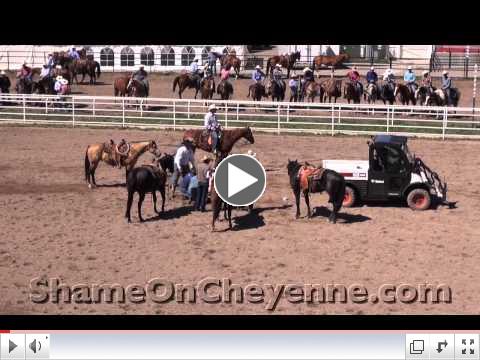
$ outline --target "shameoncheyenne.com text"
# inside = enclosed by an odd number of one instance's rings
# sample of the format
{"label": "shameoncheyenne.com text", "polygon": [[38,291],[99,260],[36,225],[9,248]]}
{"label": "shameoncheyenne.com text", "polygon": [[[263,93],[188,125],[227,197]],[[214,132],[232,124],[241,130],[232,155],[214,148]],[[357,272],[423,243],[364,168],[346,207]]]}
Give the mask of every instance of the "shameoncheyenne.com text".
{"label": "shameoncheyenne.com text", "polygon": [[396,303],[415,303],[430,304],[451,303],[453,294],[450,287],[444,284],[383,284],[372,293],[364,286],[360,284],[345,285],[336,283],[324,284],[264,284],[252,283],[245,285],[234,284],[229,278],[219,278],[207,277],[194,284],[178,284],[162,278],[153,278],[145,284],[131,284],[124,286],[115,283],[111,284],[93,284],[79,283],[72,285],[67,284],[56,278],[47,279],[43,278],[32,279],[30,283],[30,298],[33,303],[74,303],[78,304],[115,303],[123,304],[127,302],[136,304],[148,302],[161,303],[197,303],[201,302],[214,304],[221,303],[252,303],[256,304],[264,303],[267,310],[274,311],[281,300],[291,303],[321,304],[350,303],[358,304],[367,303],[376,304],[380,302],[391,304]]}

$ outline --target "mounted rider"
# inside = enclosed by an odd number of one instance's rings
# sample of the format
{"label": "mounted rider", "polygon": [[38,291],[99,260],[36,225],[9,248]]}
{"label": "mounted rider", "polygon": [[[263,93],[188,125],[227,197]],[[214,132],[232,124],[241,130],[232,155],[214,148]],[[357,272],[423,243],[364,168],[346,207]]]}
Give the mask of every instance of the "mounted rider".
{"label": "mounted rider", "polygon": [[148,77],[148,73],[144,70],[144,66],[143,65],[139,67],[139,70],[138,70],[132,74],[132,78],[138,81],[144,85],[147,98],[149,95],[149,82],[147,78]]}
{"label": "mounted rider", "polygon": [[216,75],[216,65],[217,59],[221,57],[221,54],[217,53],[212,50],[208,53],[208,63],[211,73]]}
{"label": "mounted rider", "polygon": [[404,81],[406,84],[406,85],[410,90],[412,94],[415,94],[418,87],[418,85],[416,82],[416,77],[413,71],[411,66],[408,66],[407,70],[404,75]]}
{"label": "mounted rider", "polygon": [[49,53],[51,54],[48,54],[47,63],[46,65],[51,69],[53,69],[55,64],[55,59],[53,55],[53,54]]}
{"label": "mounted rider", "polygon": [[375,73],[375,68],[372,66],[368,72],[367,71],[366,77],[367,83],[368,85],[373,84],[376,86],[377,86],[378,78],[378,76],[376,72]]}
{"label": "mounted rider", "polygon": [[258,83],[262,84],[263,80],[266,78],[266,74],[262,71],[260,66],[258,65],[257,65],[254,72],[252,74],[252,79],[257,85]]}
{"label": "mounted rider", "polygon": [[300,97],[303,98],[304,93],[307,86],[308,86],[309,82],[314,82],[314,73],[309,67],[305,67],[303,70],[303,74],[302,79],[300,85],[301,85],[300,92]]}
{"label": "mounted rider", "polygon": [[298,81],[299,76],[297,74],[293,74],[292,73],[291,78],[289,81],[289,86],[291,95],[290,98],[290,103],[292,100],[296,102],[298,100],[299,80]]}
{"label": "mounted rider", "polygon": [[198,82],[197,83],[197,87],[200,87],[202,78],[201,79],[198,62],[198,58],[195,58],[190,65],[190,66],[189,70],[192,81]]}
{"label": "mounted rider", "polygon": [[383,79],[391,89],[392,93],[395,89],[395,76],[393,71],[391,68],[387,68],[383,76]]}
{"label": "mounted rider", "polygon": [[453,95],[455,95],[454,91],[455,91],[452,86],[452,81],[450,77],[447,75],[449,75],[448,71],[443,71],[442,76],[442,89],[445,95],[447,103],[447,107],[448,106],[452,105]]}
{"label": "mounted rider", "polygon": [[220,124],[218,121],[216,113],[217,108],[214,103],[209,106],[208,112],[205,116],[204,120],[204,124],[205,128],[209,134],[211,141],[212,152],[217,155],[217,150],[222,129]]}
{"label": "mounted rider", "polygon": [[363,94],[363,85],[360,81],[360,75],[358,71],[356,66],[352,66],[354,67],[347,73],[347,76],[352,84],[359,90],[360,94]]}
{"label": "mounted rider", "polygon": [[429,71],[425,70],[423,73],[423,77],[421,81],[421,86],[426,88],[428,96],[429,94],[430,96],[433,92],[434,91],[431,77]]}
{"label": "mounted rider", "polygon": [[282,69],[282,65],[278,63],[275,66],[275,67],[272,72],[272,77],[273,81],[277,83],[277,84],[282,90],[283,93],[285,91],[284,84],[284,83],[282,79],[283,74]]}
{"label": "mounted rider", "polygon": [[51,68],[46,64],[44,65],[43,66],[40,75],[40,80],[49,79],[47,78],[51,77]]}
{"label": "mounted rider", "polygon": [[19,72],[18,76],[20,79],[24,79],[28,84],[31,84],[33,82],[32,77],[33,77],[32,70],[27,64],[28,63],[24,62]]}
{"label": "mounted rider", "polygon": [[60,94],[62,89],[62,84],[64,79],[63,76],[60,75],[56,77],[54,87],[54,91],[58,94]]}
{"label": "mounted rider", "polygon": [[80,56],[78,52],[74,46],[72,46],[70,50],[68,52],[68,57],[73,60],[80,60]]}

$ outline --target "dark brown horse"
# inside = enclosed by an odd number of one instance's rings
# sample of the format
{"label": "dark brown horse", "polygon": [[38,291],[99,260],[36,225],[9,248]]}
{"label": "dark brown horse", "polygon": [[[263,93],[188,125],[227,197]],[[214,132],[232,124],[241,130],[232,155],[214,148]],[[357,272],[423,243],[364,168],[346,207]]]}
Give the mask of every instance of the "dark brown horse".
{"label": "dark brown horse", "polygon": [[184,73],[179,75],[175,77],[173,84],[173,90],[171,91],[175,92],[175,90],[178,83],[178,89],[179,87],[178,93],[180,100],[182,97],[182,93],[188,88],[193,88],[196,90],[195,95],[195,100],[197,96],[200,89],[199,84],[199,83],[188,74]]}
{"label": "dark brown horse", "polygon": [[69,81],[70,84],[72,84],[72,81],[73,75],[70,69],[68,68],[63,68],[62,66],[62,69],[54,69],[53,73],[53,77],[61,76],[65,79]]}
{"label": "dark brown horse", "polygon": [[361,100],[361,93],[358,86],[355,84],[351,82],[346,82],[344,86],[344,98],[347,99],[347,100],[349,104],[352,100],[354,104],[359,104]]}
{"label": "dark brown horse", "polygon": [[344,53],[346,54],[334,55],[333,56],[323,55],[315,56],[312,62],[312,70],[314,71],[321,68],[321,65],[330,66],[334,69],[339,65],[348,60],[349,58],[348,54]]}
{"label": "dark brown horse", "polygon": [[220,57],[220,62],[222,67],[224,68],[228,66],[232,66],[234,70],[236,75],[236,78],[238,78],[240,74],[241,60],[234,55],[232,54],[228,54],[230,55],[224,55]]}
{"label": "dark brown horse", "polygon": [[215,92],[215,83],[214,78],[210,77],[208,78],[203,80],[201,84],[202,84],[201,89],[201,98],[204,99],[212,99]]}
{"label": "dark brown horse", "polygon": [[403,105],[408,105],[411,103],[416,106],[416,101],[415,94],[404,84],[400,83],[396,85],[394,92],[394,96],[395,98],[399,97],[400,103]]}
{"label": "dark brown horse", "polygon": [[322,83],[322,87],[325,89],[324,96],[324,102],[327,102],[327,96],[328,98],[328,102],[331,103],[331,99],[333,96],[334,100],[334,104],[335,102],[336,104],[337,98],[341,97],[342,93],[342,80],[331,78]]}
{"label": "dark brown horse", "polygon": [[88,59],[84,58],[86,59],[75,60],[71,68],[73,71],[73,77],[78,85],[77,75],[80,74],[82,75],[81,83],[83,84],[85,79],[85,75],[88,75],[90,79],[89,81],[90,85],[96,84],[97,77],[99,78],[101,74],[100,64],[92,59]]}
{"label": "dark brown horse", "polygon": [[254,101],[261,101],[263,97],[267,97],[265,87],[262,83],[256,83],[249,86],[249,91],[247,97],[251,97]]}
{"label": "dark brown horse", "polygon": [[[253,134],[249,126],[244,128],[240,128],[229,130],[224,130],[220,139],[219,140],[216,164],[217,164],[224,158],[228,156],[236,142],[243,138],[253,144],[254,140]],[[183,140],[192,139],[196,147],[208,152],[212,152],[212,148],[208,141],[209,137],[208,132],[203,129],[193,129],[184,131]]]}
{"label": "dark brown horse", "polygon": [[267,60],[267,65],[266,74],[268,75],[270,70],[270,72],[272,72],[276,64],[280,63],[283,67],[287,69],[287,78],[291,77],[290,76],[290,71],[294,66],[296,61],[300,60],[300,55],[301,57],[300,51],[296,51],[291,53],[287,55],[278,55],[271,57]]}
{"label": "dark brown horse", "polygon": [[131,78],[127,86],[127,91],[130,97],[147,97],[147,90],[145,86],[142,82],[137,80],[133,78]]}
{"label": "dark brown horse", "polygon": [[222,100],[229,100],[234,91],[233,86],[230,81],[226,80],[222,80],[218,85],[217,90],[217,94],[220,94]]}

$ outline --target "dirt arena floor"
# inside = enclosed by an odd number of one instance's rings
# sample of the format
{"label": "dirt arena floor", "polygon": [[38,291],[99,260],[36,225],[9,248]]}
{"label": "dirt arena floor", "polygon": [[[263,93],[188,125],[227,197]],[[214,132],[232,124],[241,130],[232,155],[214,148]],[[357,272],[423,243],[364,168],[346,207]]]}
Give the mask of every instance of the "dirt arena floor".
{"label": "dirt arena floor", "polygon": [[[0,167],[0,314],[269,314],[265,303],[225,304],[192,303],[92,304],[35,304],[29,299],[31,278],[57,278],[68,284],[145,284],[148,280],[158,277],[177,283],[194,284],[205,277],[228,278],[239,285],[258,284],[362,284],[373,292],[383,284],[446,284],[454,291],[451,304],[351,304],[294,304],[281,299],[274,313],[282,314],[432,314],[471,314],[479,312],[480,239],[480,191],[478,187],[480,141],[443,141],[420,139],[409,140],[411,149],[449,182],[449,200],[458,202],[455,210],[443,207],[423,212],[414,212],[403,206],[364,206],[342,210],[338,225],[327,223],[326,195],[314,194],[311,200],[317,215],[312,219],[294,219],[293,196],[289,187],[285,165],[289,157],[318,163],[322,159],[363,159],[367,157],[366,137],[283,136],[255,134],[256,144],[236,146],[233,153],[244,153],[249,149],[254,150],[267,170],[267,190],[251,216],[240,210],[234,211],[235,230],[210,233],[211,213],[190,213],[189,206],[180,199],[167,200],[165,213],[159,217],[154,215],[150,195],[145,199],[143,214],[149,221],[139,224],[135,204],[132,210],[132,224],[127,224],[124,219],[127,193],[124,187],[124,171],[101,164],[97,171],[97,182],[105,186],[89,191],[84,181],[83,166],[85,147],[91,143],[124,138],[131,140],[155,139],[163,152],[173,152],[182,135],[178,132],[129,130],[22,127],[0,127],[1,146]],[[139,163],[150,161],[149,155],[144,155]],[[225,230],[226,222],[219,222],[218,229]],[[302,216],[307,211],[302,199]]]}
{"label": "dirt arena floor", "polygon": [[[73,94],[78,95],[83,95],[114,96],[113,87],[114,79],[128,73],[102,73],[96,86],[88,85],[89,76],[86,76],[85,84],[73,85],[72,90]],[[173,79],[177,74],[169,74],[149,73],[150,91],[150,97],[165,98],[178,98],[178,86],[176,94],[172,91]],[[459,79],[453,78],[454,86],[460,90],[461,96],[459,106],[472,107],[473,79]],[[248,91],[248,87],[252,84],[251,75],[242,74],[242,78],[236,79],[232,77],[232,83],[234,87],[233,99],[240,100],[252,100],[247,98]],[[188,89],[183,93],[183,98],[194,98],[195,89]],[[321,76],[320,81],[329,78],[329,70],[321,70]],[[433,82],[435,87],[440,87],[441,83],[440,78],[434,78]],[[14,73],[9,73],[13,89],[15,82]],[[290,90],[287,90],[285,101],[288,101],[290,97]],[[339,98],[336,102],[346,102],[344,98]],[[214,99],[220,99],[219,95],[215,94]],[[220,79],[216,77],[216,84]],[[422,74],[417,73],[418,78]],[[79,81],[82,79],[80,75]],[[362,73],[363,78],[365,74]],[[198,97],[200,100],[200,93]]]}

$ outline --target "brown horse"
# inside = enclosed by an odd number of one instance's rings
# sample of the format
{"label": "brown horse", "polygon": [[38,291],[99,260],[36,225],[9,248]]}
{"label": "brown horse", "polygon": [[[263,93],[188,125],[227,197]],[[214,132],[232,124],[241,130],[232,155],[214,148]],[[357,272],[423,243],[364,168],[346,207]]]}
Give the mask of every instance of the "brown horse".
{"label": "brown horse", "polygon": [[324,55],[315,56],[312,62],[312,70],[315,71],[316,69],[320,69],[321,65],[332,66],[334,70],[338,65],[339,65],[348,60],[349,58],[348,54],[344,53],[344,54],[330,56]]}
{"label": "brown horse", "polygon": [[271,57],[267,60],[267,65],[266,74],[268,75],[270,70],[270,72],[272,72],[276,64],[279,63],[285,68],[287,69],[287,78],[291,77],[290,76],[290,70],[293,69],[294,65],[297,60],[300,60],[300,55],[301,57],[300,51],[296,51],[291,53],[287,55],[278,55]]}
{"label": "brown horse", "polygon": [[[254,136],[249,126],[244,128],[240,128],[229,130],[223,130],[222,135],[219,140],[217,157],[216,161],[216,165],[231,152],[232,149],[236,142],[242,138],[244,138],[252,144],[254,144]],[[183,140],[192,139],[195,146],[207,152],[212,152],[212,148],[209,142],[209,133],[203,129],[193,129],[184,131]]]}
{"label": "brown horse", "polygon": [[53,77],[61,76],[65,79],[69,81],[70,84],[72,84],[72,81],[73,75],[70,69],[68,68],[63,68],[61,69],[54,69],[53,73]]}
{"label": "brown horse", "polygon": [[[128,143],[122,140],[121,144],[116,145],[111,139],[110,143],[96,144],[89,145],[86,150],[85,157],[85,178],[89,187],[96,186],[95,177],[95,171],[100,161],[103,161],[112,166],[117,166],[117,168],[126,167],[126,176],[135,165],[141,155],[147,151],[155,154],[157,151],[157,145],[155,141],[132,142]],[[120,145],[125,145],[126,149],[122,150]]]}
{"label": "brown horse", "polygon": [[128,92],[127,89],[129,82],[131,78],[129,75],[124,75],[122,76],[114,79],[114,97],[119,96],[123,97],[128,96]]}
{"label": "brown horse", "polygon": [[305,99],[306,99],[308,103],[309,101],[313,103],[315,99],[316,95],[320,97],[320,102],[323,102],[324,95],[325,91],[324,87],[320,84],[315,82],[310,81],[307,86],[305,90]]}
{"label": "brown horse", "polygon": [[331,99],[333,96],[334,100],[334,104],[335,102],[336,104],[337,98],[341,97],[342,93],[342,80],[338,80],[333,78],[331,78],[322,83],[322,85],[325,89],[324,98],[324,102],[326,102],[328,96],[328,102],[331,103]]}
{"label": "brown horse", "polygon": [[101,74],[100,64],[92,59],[86,59],[86,57],[79,60],[75,60],[71,68],[73,71],[73,77],[78,85],[77,75],[80,74],[82,75],[81,83],[83,84],[85,79],[85,75],[88,75],[90,78],[89,83],[91,84],[89,85],[96,84],[97,77],[99,78]]}
{"label": "brown horse", "polygon": [[227,80],[223,80],[218,84],[217,89],[217,94],[220,94],[222,100],[229,100],[231,95],[233,95],[234,89],[233,90],[233,85]]}
{"label": "brown horse", "polygon": [[344,98],[347,99],[347,100],[349,104],[352,100],[354,104],[359,104],[361,100],[361,93],[357,85],[351,82],[346,82],[344,86]]}
{"label": "brown horse", "polygon": [[396,99],[397,95],[400,99],[400,103],[403,105],[409,105],[411,101],[412,105],[416,105],[416,101],[415,94],[404,84],[397,84],[394,91],[394,96]]}
{"label": "brown horse", "polygon": [[224,55],[220,57],[220,62],[222,67],[224,68],[228,66],[232,66],[234,70],[236,75],[236,78],[238,78],[240,74],[241,60],[234,55],[235,54],[230,54],[228,55]]}
{"label": "brown horse", "polygon": [[210,77],[206,79],[205,78],[202,82],[201,93],[201,98],[204,99],[212,99],[215,92],[215,83],[214,78]]}
{"label": "brown horse", "polygon": [[253,101],[261,101],[263,97],[267,97],[265,87],[262,83],[256,83],[249,86],[249,91],[247,97],[247,98],[251,97]]}
{"label": "brown horse", "polygon": [[178,93],[180,100],[182,97],[182,93],[188,88],[193,88],[196,90],[195,95],[195,100],[197,96],[200,89],[199,84],[199,83],[188,74],[184,73],[179,75],[175,77],[173,84],[173,90],[172,90],[174,93],[177,85],[177,83],[179,88]]}

